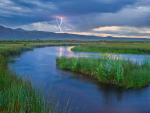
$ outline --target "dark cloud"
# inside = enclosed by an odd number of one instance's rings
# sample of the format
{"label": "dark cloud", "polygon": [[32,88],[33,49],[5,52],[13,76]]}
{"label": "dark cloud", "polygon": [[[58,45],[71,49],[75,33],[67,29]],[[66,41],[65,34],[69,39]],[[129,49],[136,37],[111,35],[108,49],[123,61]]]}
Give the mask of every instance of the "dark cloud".
{"label": "dark cloud", "polygon": [[[49,28],[51,28],[47,26],[57,26],[55,25],[55,20],[54,16],[59,15],[66,16],[66,21],[65,19],[64,27],[75,32],[91,32],[91,30],[100,26],[124,26],[145,27],[150,27],[150,0],[29,0],[31,1],[23,0],[0,0],[0,24],[6,25],[9,26],[26,26],[26,28],[31,27],[35,29],[38,24],[42,30],[42,25]],[[67,27],[71,25],[71,28]]]}
{"label": "dark cloud", "polygon": [[133,5],[128,6],[124,7],[120,10],[116,12],[106,13],[107,12],[99,13],[92,13],[87,15],[83,15],[79,16],[74,19],[71,19],[73,24],[77,27],[79,31],[83,31],[92,30],[90,29],[95,28],[101,26],[128,26],[145,27],[150,27],[150,4],[149,2],[145,2],[147,3],[146,6],[142,0],[141,0]]}
{"label": "dark cloud", "polygon": [[64,13],[70,15],[78,15],[83,14],[98,13],[111,12],[115,12],[119,10],[127,5],[128,5],[132,4],[136,2],[136,0],[55,0],[53,3],[57,5],[62,13]]}
{"label": "dark cloud", "polygon": [[[99,13],[114,12],[118,11],[122,8],[126,6],[126,5],[133,4],[136,0],[95,0],[34,0],[30,1],[24,0],[1,0],[0,3],[0,18],[6,16],[6,21],[8,18],[8,21],[14,18],[16,18],[16,21],[12,21],[12,22],[17,24],[20,21],[17,21],[17,18],[22,18],[22,23],[26,22],[27,21],[31,22],[31,18],[34,21],[40,20],[47,21],[50,17],[52,15],[59,15],[57,14],[71,16],[85,15],[95,13]],[[35,19],[38,18],[40,19]],[[44,17],[46,18],[43,18]]]}

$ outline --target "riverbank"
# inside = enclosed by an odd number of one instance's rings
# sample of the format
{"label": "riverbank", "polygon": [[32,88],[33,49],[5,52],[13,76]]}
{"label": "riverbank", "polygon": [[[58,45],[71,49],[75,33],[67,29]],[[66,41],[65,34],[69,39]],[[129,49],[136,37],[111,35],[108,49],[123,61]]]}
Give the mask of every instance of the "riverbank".
{"label": "riverbank", "polygon": [[7,44],[6,43],[0,44],[0,112],[3,113],[18,113],[22,112],[33,113],[44,113],[46,110],[44,105],[44,101],[42,99],[32,87],[29,83],[18,78],[13,74],[10,72],[7,65],[10,60],[13,56],[18,55],[25,50],[28,50],[33,48],[35,46],[27,45],[27,44],[25,45],[21,43],[18,43],[18,44],[14,42],[11,43]]}
{"label": "riverbank", "polygon": [[130,61],[123,60],[119,60],[118,58],[113,59],[109,57],[106,56],[100,59],[84,58],[68,58],[62,57],[57,59],[57,64],[60,69],[66,70],[84,75],[90,77],[91,79],[95,79],[101,84],[113,85],[124,89],[133,88],[141,88],[149,85],[150,81],[150,65],[147,60],[143,61],[140,65],[136,63],[134,63]]}
{"label": "riverbank", "polygon": [[42,98],[39,94],[39,93],[34,90],[29,82],[19,79],[16,75],[9,71],[8,66],[7,66],[12,57],[19,55],[23,52],[28,50],[32,50],[32,49],[37,47],[54,46],[59,46],[74,45],[83,44],[86,42],[74,41],[54,41],[56,40],[51,41],[45,40],[46,41],[39,40],[35,41],[0,41],[0,112],[3,113],[18,113],[22,112],[33,113],[43,113],[50,112],[53,110],[46,108],[44,100]]}
{"label": "riverbank", "polygon": [[148,42],[98,42],[100,43],[95,43],[91,44],[93,43],[90,44],[90,43],[86,45],[80,45],[73,48],[72,47],[72,51],[81,52],[94,52],[109,53],[123,53],[138,54],[149,54],[150,52],[150,43]]}
{"label": "riverbank", "polygon": [[8,67],[7,65],[12,57],[19,55],[24,51],[30,50],[36,47],[55,46],[62,46],[71,45],[75,45],[84,43],[85,42],[73,41],[54,41],[56,40],[51,41],[45,40],[46,41],[39,40],[36,41],[0,41],[0,112],[3,113],[18,113],[22,112],[35,113],[44,113],[52,111],[48,109],[47,109],[44,104],[44,100],[42,100],[42,97],[34,90],[29,82],[25,81],[22,80],[16,77],[16,75],[9,71]]}

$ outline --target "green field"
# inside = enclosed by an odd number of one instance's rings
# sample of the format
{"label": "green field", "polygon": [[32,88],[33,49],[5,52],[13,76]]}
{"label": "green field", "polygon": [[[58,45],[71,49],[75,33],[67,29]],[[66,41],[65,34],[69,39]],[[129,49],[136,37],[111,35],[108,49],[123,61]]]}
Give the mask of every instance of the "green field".
{"label": "green field", "polygon": [[104,56],[104,57],[99,59],[87,58],[69,58],[61,57],[57,59],[57,63],[60,69],[66,70],[81,74],[85,75],[91,78],[91,79],[95,79],[101,84],[113,85],[118,87],[127,89],[130,88],[140,88],[149,85],[150,81],[150,64],[146,58],[142,63],[142,64],[133,63],[130,61],[115,59],[109,58],[111,57]]}
{"label": "green field", "polygon": [[96,42],[98,43],[94,42],[96,43],[89,43],[85,45],[81,45],[77,46],[71,50],[75,51],[90,52],[96,52],[111,53],[124,53],[139,54],[139,53],[142,54],[149,54],[150,52],[150,43],[148,42]]}

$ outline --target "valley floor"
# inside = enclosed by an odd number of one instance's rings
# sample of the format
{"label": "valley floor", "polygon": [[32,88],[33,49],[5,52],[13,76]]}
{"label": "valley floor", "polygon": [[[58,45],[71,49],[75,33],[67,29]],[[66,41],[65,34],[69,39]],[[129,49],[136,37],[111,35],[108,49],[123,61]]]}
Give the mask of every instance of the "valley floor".
{"label": "valley floor", "polygon": [[[82,51],[103,52],[136,53],[150,53],[150,43],[148,42],[97,42],[75,41],[0,41],[0,112],[3,113],[18,113],[22,112],[27,113],[45,113],[47,109],[46,109],[44,105],[44,101],[42,99],[32,87],[29,82],[25,81],[22,80],[18,78],[11,72],[9,70],[7,65],[9,61],[10,61],[12,57],[20,54],[24,51],[32,49],[36,47],[51,46],[57,46],[61,45],[65,46],[72,45],[76,45],[76,47],[72,50],[77,51]],[[133,87],[142,87],[149,84],[150,80],[149,71],[150,67],[148,63],[143,63],[143,65],[139,66],[136,65],[129,62],[125,63],[125,62],[114,63],[114,61],[103,60],[103,61],[99,59],[100,60],[96,61],[92,59],[73,59],[62,58],[58,59],[58,65],[59,65],[61,69],[65,69],[84,74],[89,75],[99,80],[100,81],[104,81],[107,83],[115,84],[120,86],[124,86],[128,88]],[[108,72],[106,71],[105,66],[110,63],[111,67],[115,66]],[[109,79],[104,76],[111,75]],[[131,76],[125,76],[125,74],[129,74]],[[100,77],[105,77],[103,79]]]}

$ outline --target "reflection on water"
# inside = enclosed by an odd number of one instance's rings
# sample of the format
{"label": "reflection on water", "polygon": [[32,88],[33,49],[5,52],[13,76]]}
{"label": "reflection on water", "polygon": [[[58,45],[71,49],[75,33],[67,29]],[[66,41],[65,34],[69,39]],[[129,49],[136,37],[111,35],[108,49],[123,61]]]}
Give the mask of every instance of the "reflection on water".
{"label": "reflection on water", "polygon": [[64,56],[69,57],[96,57],[100,56],[96,53],[93,53],[89,54],[91,53],[82,52],[78,53],[80,52],[74,52],[70,50],[74,47],[72,46],[70,47],[61,47],[57,48],[58,50],[58,55],[59,53],[58,57]]}
{"label": "reflection on water", "polygon": [[113,59],[129,60],[136,63],[139,63],[143,61],[148,59],[149,61],[150,59],[150,55],[146,54],[148,55],[136,54],[120,54],[108,53],[104,53],[88,52],[74,52],[70,50],[75,46],[70,46],[72,47],[62,47],[58,48],[59,50],[59,57],[63,56],[70,57],[85,57],[98,58],[103,57],[105,56],[110,58]]}
{"label": "reflection on water", "polygon": [[[145,88],[137,90],[131,90],[123,91],[115,88],[104,86],[98,85],[92,81],[91,81],[80,76],[72,73],[59,70],[56,65],[56,58],[60,56],[75,57],[93,57],[97,58],[103,55],[99,53],[75,52],[70,51],[70,47],[47,47],[45,48],[34,49],[33,51],[25,52],[10,65],[10,69],[14,71],[21,77],[27,80],[31,81],[32,85],[37,89],[42,92],[48,103],[55,105],[55,113],[150,113],[150,87]],[[117,54],[110,54],[116,57],[116,56],[123,59],[129,59],[133,61],[139,62],[145,59],[145,57],[149,57],[149,55],[145,55]]]}

